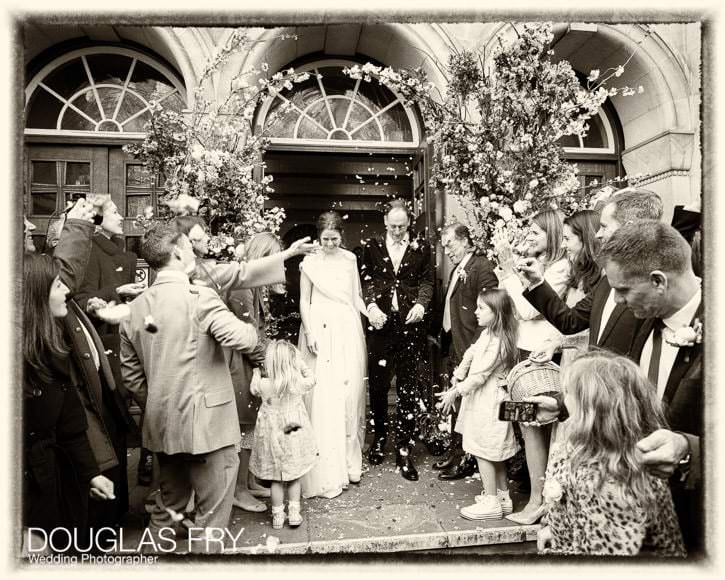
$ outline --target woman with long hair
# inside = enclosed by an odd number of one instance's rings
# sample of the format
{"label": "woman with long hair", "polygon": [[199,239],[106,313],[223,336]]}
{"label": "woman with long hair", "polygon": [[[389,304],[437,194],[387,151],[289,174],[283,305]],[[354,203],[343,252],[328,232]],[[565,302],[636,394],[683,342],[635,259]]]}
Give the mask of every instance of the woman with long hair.
{"label": "woman with long hair", "polygon": [[[230,368],[235,395],[242,439],[240,453],[240,462],[233,503],[244,511],[261,512],[267,510],[265,505],[254,497],[269,497],[270,493],[269,489],[256,485],[253,477],[249,472],[248,468],[259,404],[258,400],[251,395],[250,388],[254,369],[263,366],[268,341],[266,335],[266,324],[269,317],[267,296],[269,287],[261,287],[230,290],[228,294],[228,307],[239,319],[256,327],[259,340],[255,349],[250,352],[231,351]],[[249,261],[259,259],[280,252],[282,248],[279,238],[270,232],[260,232],[252,236],[244,246],[243,251],[239,258]],[[275,286],[273,290],[281,290]]]}
{"label": "woman with long hair", "polygon": [[595,351],[580,356],[563,371],[562,383],[569,419],[561,425],[564,434],[552,450],[551,464],[547,472],[544,495],[547,509],[544,526],[539,532],[538,545],[540,553],[606,555],[635,555],[643,551],[665,556],[684,556],[685,552],[668,482],[653,475],[641,465],[637,442],[666,425],[661,404],[655,391],[635,363],[627,358],[604,351]]}
{"label": "woman with long hair", "polygon": [[[520,323],[518,345],[521,357],[526,358],[532,352],[540,351],[549,343],[561,344],[561,334],[523,297],[524,283],[515,270],[513,250],[505,236],[501,235],[494,240],[498,261],[498,276],[501,287],[506,289],[514,302]],[[560,297],[564,298],[569,287],[570,267],[563,246],[563,223],[559,210],[549,209],[532,216],[526,240],[526,255],[538,259],[544,267],[544,278]],[[527,504],[523,510],[506,516],[509,520],[522,524],[533,524],[543,516],[542,501],[543,480],[547,463],[551,426],[520,426],[523,438],[527,465],[531,487],[531,493]]]}
{"label": "woman with long hair", "polygon": [[[599,228],[599,213],[592,210],[580,210],[565,218],[563,222],[563,239],[562,246],[565,251],[571,267],[571,272],[566,295],[566,305],[572,307],[592,291],[601,277],[603,271],[596,260],[600,244],[595,234]],[[561,363],[564,367],[575,356],[577,350],[581,351],[586,350],[589,340],[589,329],[576,334],[561,337],[563,346],[569,347],[562,351]]]}
{"label": "woman with long hair", "polygon": [[[54,258],[45,254],[25,253],[23,268],[23,482],[23,525],[48,531],[60,527],[79,530],[82,536],[88,527],[88,497],[114,499],[113,482],[101,474],[102,467],[96,459],[99,448],[109,449],[109,442],[96,423],[89,423],[79,391],[88,386],[83,384],[85,375],[76,345],[79,339],[89,348],[85,327],[64,325],[65,319],[72,315],[66,302],[71,289],[75,288],[85,269],[92,230],[90,219],[92,207],[81,199],[69,213]],[[68,336],[72,332],[79,337]]]}
{"label": "woman with long hair", "polygon": [[319,462],[302,478],[302,492],[304,497],[317,496],[331,498],[341,493],[349,483],[359,483],[362,473],[362,450],[365,432],[364,418],[367,369],[367,350],[360,314],[368,315],[361,297],[361,287],[355,255],[342,247],[344,222],[337,212],[325,212],[318,218],[317,226],[321,252],[305,258],[301,264],[300,311],[302,322],[298,346],[318,382],[306,401],[319,452]]}

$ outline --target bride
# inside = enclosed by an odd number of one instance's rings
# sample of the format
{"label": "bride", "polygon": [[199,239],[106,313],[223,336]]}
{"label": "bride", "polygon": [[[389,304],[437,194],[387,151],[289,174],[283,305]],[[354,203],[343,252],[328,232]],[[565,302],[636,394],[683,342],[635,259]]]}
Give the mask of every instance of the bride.
{"label": "bride", "polygon": [[321,251],[304,259],[301,264],[300,300],[301,328],[299,346],[316,378],[316,385],[308,396],[306,401],[319,452],[319,462],[302,478],[302,493],[305,498],[316,496],[330,498],[339,495],[349,482],[356,483],[360,481],[362,466],[362,448],[365,434],[364,415],[365,411],[366,347],[360,315],[366,315],[366,310],[361,298],[361,289],[355,254],[342,248],[343,221],[337,212],[325,212],[318,218],[317,226]]}

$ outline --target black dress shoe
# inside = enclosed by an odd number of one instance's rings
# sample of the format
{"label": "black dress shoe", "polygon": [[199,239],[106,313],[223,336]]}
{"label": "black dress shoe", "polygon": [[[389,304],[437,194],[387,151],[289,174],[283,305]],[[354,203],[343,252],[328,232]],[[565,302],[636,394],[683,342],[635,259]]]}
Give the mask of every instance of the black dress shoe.
{"label": "black dress shoe", "polygon": [[380,439],[375,439],[371,447],[368,452],[367,456],[368,460],[371,465],[378,465],[382,463],[384,459],[384,450],[386,439],[382,438],[378,438]]}
{"label": "black dress shoe", "polygon": [[476,471],[477,465],[475,459],[464,457],[457,464],[444,471],[441,471],[438,475],[438,479],[445,480],[456,480],[472,476]]}
{"label": "black dress shoe", "polygon": [[451,454],[437,461],[432,464],[432,468],[435,470],[446,470],[453,466],[459,462],[461,458],[461,454]]}
{"label": "black dress shoe", "polygon": [[403,477],[404,478],[410,481],[417,481],[419,477],[417,470],[409,454],[403,455],[399,453],[396,460],[396,465],[400,468],[400,472]]}

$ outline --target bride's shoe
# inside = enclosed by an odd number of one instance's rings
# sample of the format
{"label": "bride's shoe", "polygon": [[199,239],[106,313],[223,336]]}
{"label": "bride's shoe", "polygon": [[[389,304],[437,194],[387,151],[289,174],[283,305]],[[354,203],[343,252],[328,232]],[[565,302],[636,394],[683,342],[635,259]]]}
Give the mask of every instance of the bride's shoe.
{"label": "bride's shoe", "polygon": [[507,519],[521,525],[532,525],[538,522],[542,518],[545,513],[545,507],[542,503],[536,510],[530,512],[524,511],[513,513],[504,517]]}

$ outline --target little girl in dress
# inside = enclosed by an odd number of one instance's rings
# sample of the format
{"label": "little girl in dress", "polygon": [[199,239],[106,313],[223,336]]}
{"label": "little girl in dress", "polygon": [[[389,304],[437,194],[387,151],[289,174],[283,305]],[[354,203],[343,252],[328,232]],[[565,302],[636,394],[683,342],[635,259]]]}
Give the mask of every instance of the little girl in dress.
{"label": "little girl in dress", "polygon": [[314,386],[315,382],[312,373],[302,360],[300,353],[291,343],[283,340],[270,342],[265,357],[265,366],[268,377],[262,378],[259,369],[255,369],[250,389],[252,394],[261,398],[261,406],[258,412],[250,460],[249,469],[258,479],[271,480],[272,524],[274,529],[282,528],[285,520],[284,505],[284,483],[288,485],[288,520],[291,527],[299,526],[303,521],[300,511],[301,477],[311,469],[317,460],[317,452],[314,435],[302,396]]}
{"label": "little girl in dress", "polygon": [[463,435],[463,450],[477,458],[483,489],[482,495],[476,496],[474,504],[461,509],[461,517],[474,520],[499,519],[512,512],[512,502],[509,495],[504,461],[515,455],[517,447],[511,422],[498,420],[500,402],[510,399],[506,387],[506,377],[509,371],[517,362],[518,323],[513,302],[505,290],[491,289],[479,293],[475,314],[482,331],[477,341],[467,349],[460,364],[453,373],[452,388],[438,395],[442,400],[444,413],[449,410],[457,396],[463,396],[455,430]]}

